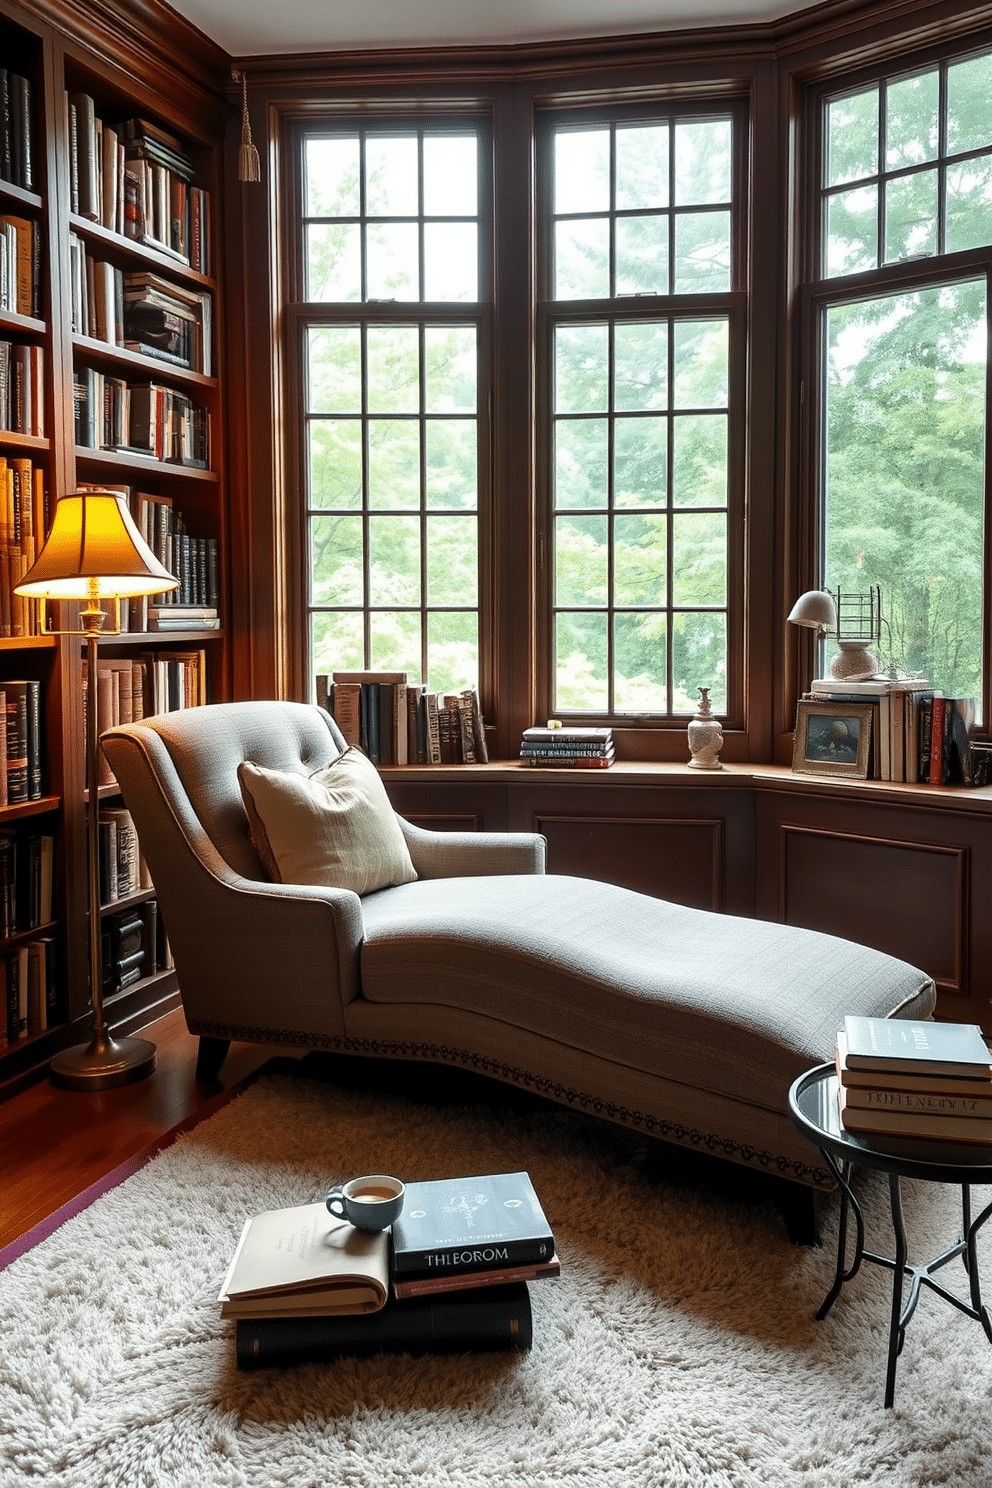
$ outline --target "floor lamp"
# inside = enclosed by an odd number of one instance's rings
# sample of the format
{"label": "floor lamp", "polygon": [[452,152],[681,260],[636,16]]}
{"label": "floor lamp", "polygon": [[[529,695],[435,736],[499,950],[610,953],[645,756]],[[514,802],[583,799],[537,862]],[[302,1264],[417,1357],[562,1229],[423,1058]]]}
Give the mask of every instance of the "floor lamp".
{"label": "floor lamp", "polygon": [[[178,587],[178,581],[156,558],[139,533],[120,496],[106,491],[89,491],[65,495],[57,502],[50,532],[35,563],[15,587],[15,593],[33,598],[60,601],[83,601],[79,629],[87,644],[88,694],[86,714],[88,778],[88,841],[90,989],[93,1025],[89,1043],[62,1050],[50,1061],[51,1082],[64,1089],[99,1091],[131,1083],[150,1075],[156,1066],[156,1047],[144,1039],[111,1037],[104,1014],[99,881],[99,729],[97,715],[98,640],[101,634],[119,634],[119,599],[156,594]],[[102,600],[114,600],[114,628],[105,630]]]}

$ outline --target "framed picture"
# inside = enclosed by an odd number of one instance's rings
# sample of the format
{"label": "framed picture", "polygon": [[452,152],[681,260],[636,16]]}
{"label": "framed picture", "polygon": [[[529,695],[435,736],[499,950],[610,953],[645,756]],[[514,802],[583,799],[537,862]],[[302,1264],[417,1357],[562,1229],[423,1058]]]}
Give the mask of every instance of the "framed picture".
{"label": "framed picture", "polygon": [[845,776],[861,779],[867,778],[871,759],[872,733],[874,705],[868,702],[816,701],[803,699],[798,704],[792,769],[798,773]]}

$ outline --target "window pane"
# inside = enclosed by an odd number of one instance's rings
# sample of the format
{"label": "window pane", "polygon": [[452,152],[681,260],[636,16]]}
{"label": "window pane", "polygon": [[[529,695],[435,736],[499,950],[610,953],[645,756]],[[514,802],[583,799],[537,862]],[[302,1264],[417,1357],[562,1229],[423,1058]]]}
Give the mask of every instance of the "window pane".
{"label": "window pane", "polygon": [[730,216],[728,212],[691,213],[678,215],[675,224],[675,258],[674,291],[681,294],[716,292],[726,292],[730,287]]}
{"label": "window pane", "polygon": [[608,622],[605,614],[565,613],[557,614],[555,622],[555,694],[553,703],[554,709],[605,712],[608,706]]}
{"label": "window pane", "polygon": [[373,508],[418,508],[420,503],[420,430],[418,421],[373,419],[368,421],[369,453],[369,505]]}
{"label": "window pane", "polygon": [[306,230],[306,296],[309,301],[338,303],[358,301],[361,297],[361,230],[357,224],[311,225]]}
{"label": "window pane", "polygon": [[730,168],[732,130],[730,119],[678,122],[675,127],[675,202],[679,205],[700,205],[706,203],[729,202],[731,197]]}
{"label": "window pane", "polygon": [[857,594],[878,583],[887,627],[883,644],[908,671],[922,673],[933,686],[951,696],[981,696],[982,654],[986,327],[984,279],[835,307],[826,312],[828,371],[824,389],[825,447],[826,566],[830,587]]}
{"label": "window pane", "polygon": [[361,605],[363,600],[362,547],[362,522],[359,516],[315,515],[310,519],[311,598],[315,605]]}
{"label": "window pane", "polygon": [[357,136],[323,139],[308,139],[305,144],[305,186],[306,202],[305,215],[309,217],[354,217],[360,213],[359,179],[360,175],[359,140]]}
{"label": "window pane", "polygon": [[386,413],[418,412],[419,407],[419,340],[417,328],[409,326],[389,326],[385,327],[370,327],[367,333],[368,406],[369,412]]}
{"label": "window pane", "polygon": [[614,523],[615,570],[614,585],[614,603],[619,606],[666,605],[668,593],[667,554],[667,521],[665,517],[633,515],[616,516]]}
{"label": "window pane", "polygon": [[478,599],[478,573],[477,524],[474,517],[447,516],[429,518],[426,524],[427,558],[427,604],[432,605],[455,605],[474,606]]}
{"label": "window pane", "polygon": [[308,498],[310,507],[330,509],[360,508],[362,501],[362,431],[360,422],[356,420],[311,420],[308,425],[308,467],[309,477]]}
{"label": "window pane", "polygon": [[554,231],[555,299],[580,299],[607,298],[610,293],[609,266],[609,220],[604,218],[570,220],[557,223]]}
{"label": "window pane", "polygon": [[476,225],[465,223],[426,223],[424,229],[424,298],[429,301],[476,301],[478,297],[478,242]]}
{"label": "window pane", "polygon": [[424,213],[430,216],[475,216],[478,209],[478,145],[475,136],[425,137],[423,144],[424,182]]}
{"label": "window pane", "polygon": [[946,173],[946,251],[950,253],[987,245],[992,241],[992,156],[984,155],[950,167]]}
{"label": "window pane", "polygon": [[652,416],[639,418],[617,418],[614,425],[614,507],[663,506],[667,505],[667,446],[668,418]]}
{"label": "window pane", "polygon": [[361,379],[361,338],[358,326],[309,328],[307,335],[307,408],[311,413],[360,412],[362,408]]}
{"label": "window pane", "polygon": [[666,677],[667,657],[667,617],[660,613],[622,613],[616,615],[614,623],[615,669],[615,686],[614,709],[615,713],[662,713],[667,710],[668,700]]}
{"label": "window pane", "polygon": [[890,170],[935,159],[938,153],[939,137],[939,71],[934,70],[889,84],[886,90],[886,167]]}
{"label": "window pane", "polygon": [[454,691],[474,685],[479,675],[478,648],[478,623],[476,612],[435,612],[430,613],[427,618],[428,670],[432,686],[438,691]]}
{"label": "window pane", "polygon": [[367,295],[370,300],[415,300],[420,298],[419,245],[419,230],[415,223],[369,223],[366,234],[367,280]]}
{"label": "window pane", "polygon": [[988,54],[951,65],[948,69],[947,83],[948,97],[948,121],[947,128],[948,150],[952,153],[982,148],[992,144],[992,113],[988,104],[992,95],[992,54]]}
{"label": "window pane", "polygon": [[608,328],[604,325],[558,327],[555,334],[555,379],[554,402],[556,412],[594,412],[608,408]]}
{"label": "window pane", "polygon": [[420,526],[417,517],[373,516],[368,521],[369,567],[369,598],[372,605],[398,605],[419,604],[421,595],[420,554]]}
{"label": "window pane", "polygon": [[668,321],[618,324],[615,331],[615,405],[618,410],[631,411],[657,409],[666,406],[668,382]]}
{"label": "window pane", "polygon": [[425,424],[426,446],[426,503],[429,508],[453,508],[474,509],[477,505],[478,469],[477,428],[475,420],[428,420]]}
{"label": "window pane", "polygon": [[369,615],[369,624],[371,652],[376,661],[376,666],[384,670],[407,670],[414,677],[418,677],[421,669],[421,649],[420,645],[421,625],[420,611],[373,611]]}
{"label": "window pane", "polygon": [[399,138],[379,138],[371,136],[366,139],[366,212],[371,216],[415,216],[418,211],[418,145],[415,137]]}
{"label": "window pane", "polygon": [[425,408],[428,413],[475,413],[477,400],[477,335],[474,326],[462,327],[427,327],[424,334],[425,352]]}
{"label": "window pane", "polygon": [[707,408],[726,407],[728,399],[728,365],[729,329],[727,321],[677,321],[674,328],[675,352],[673,406],[681,408]]}
{"label": "window pane", "polygon": [[311,616],[311,654],[314,672],[329,672],[336,669],[360,669],[363,664],[364,647],[363,642],[363,618],[361,612],[314,612]]}
{"label": "window pane", "polygon": [[866,187],[839,193],[828,200],[826,275],[830,277],[872,269],[877,266],[877,216],[878,194],[876,187]]}
{"label": "window pane", "polygon": [[689,515],[681,514],[673,517],[673,571],[674,579],[673,600],[676,605],[724,605],[727,595],[727,566],[726,517],[719,513],[696,513]]}
{"label": "window pane", "polygon": [[675,692],[673,709],[694,714],[699,702],[699,686],[709,686],[713,710],[718,713],[725,711],[727,706],[726,687],[727,648],[725,615],[718,613],[676,615],[674,620],[673,653],[673,669]]}
{"label": "window pane", "polygon": [[608,424],[606,419],[586,419],[582,420],[557,420],[554,426],[554,502],[557,507],[606,507],[608,490]]}
{"label": "window pane", "polygon": [[573,516],[555,518],[555,605],[604,605],[608,598],[609,524],[606,516]]}
{"label": "window pane", "polygon": [[610,139],[608,129],[556,132],[554,148],[554,212],[558,214],[599,212],[609,209],[609,165]]}
{"label": "window pane", "polygon": [[827,156],[826,185],[834,186],[877,174],[879,153],[878,132],[878,89],[872,89],[830,102],[826,110]]}
{"label": "window pane", "polygon": [[669,294],[669,219],[667,215],[618,218],[616,225],[616,294]]}
{"label": "window pane", "polygon": [[888,182],[885,191],[885,261],[890,262],[924,253],[933,254],[937,249],[937,201],[938,177],[936,170],[922,172]]}
{"label": "window pane", "polygon": [[617,128],[616,134],[616,172],[615,205],[618,210],[665,207],[669,205],[669,130],[667,124]]}
{"label": "window pane", "polygon": [[725,506],[727,501],[727,420],[721,416],[682,416],[673,419],[673,503],[678,506]]}

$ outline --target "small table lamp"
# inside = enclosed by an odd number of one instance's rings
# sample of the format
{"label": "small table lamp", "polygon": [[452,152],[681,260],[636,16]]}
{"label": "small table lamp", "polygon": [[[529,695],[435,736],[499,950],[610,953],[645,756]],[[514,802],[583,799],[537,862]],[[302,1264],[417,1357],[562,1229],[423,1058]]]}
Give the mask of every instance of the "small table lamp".
{"label": "small table lamp", "polygon": [[[62,1050],[50,1061],[51,1083],[69,1090],[103,1090],[138,1081],[154,1071],[157,1056],[154,1044],[142,1039],[110,1037],[104,1013],[99,880],[99,799],[98,790],[99,736],[97,713],[97,656],[99,635],[119,633],[119,598],[156,594],[178,587],[178,580],[161,564],[143,540],[120,497],[104,490],[66,494],[57,502],[51,529],[37,560],[16,587],[14,592],[31,598],[85,602],[80,614],[81,633],[87,641],[88,677],[87,734],[90,994],[92,1006],[92,1035],[89,1043]],[[115,601],[115,629],[104,632],[103,598]]]}

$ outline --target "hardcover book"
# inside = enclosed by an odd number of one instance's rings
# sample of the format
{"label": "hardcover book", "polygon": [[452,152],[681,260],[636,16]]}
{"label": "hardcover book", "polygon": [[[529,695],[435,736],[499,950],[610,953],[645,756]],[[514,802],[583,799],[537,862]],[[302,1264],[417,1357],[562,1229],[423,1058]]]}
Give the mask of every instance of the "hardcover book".
{"label": "hardcover book", "polygon": [[369,1357],[380,1353],[435,1354],[530,1349],[532,1341],[532,1312],[526,1283],[391,1302],[380,1310],[365,1317],[281,1317],[241,1319],[236,1322],[236,1360],[240,1370],[331,1361],[343,1357]]}
{"label": "hardcover book", "polygon": [[420,1275],[405,1275],[402,1279],[393,1281],[392,1294],[395,1299],[402,1299],[445,1292],[559,1278],[561,1270],[559,1259],[556,1255],[548,1262],[519,1263],[483,1271],[437,1271]]}
{"label": "hardcover book", "polygon": [[554,1237],[527,1172],[407,1183],[403,1211],[392,1227],[394,1279],[456,1271],[484,1271],[508,1265],[551,1261],[555,1254]]}
{"label": "hardcover book", "polygon": [[992,1101],[992,1082],[987,1075],[937,1074],[932,1075],[917,1073],[915,1066],[906,1065],[897,1069],[852,1069],[848,1063],[846,1038],[842,1030],[838,1033],[835,1060],[839,1080],[841,1084],[862,1096],[866,1094],[878,1094],[891,1091],[953,1096],[964,1095]]}
{"label": "hardcover book", "polygon": [[848,1099],[849,1089],[838,1085],[838,1101],[841,1124],[845,1130],[856,1132],[981,1144],[992,1143],[992,1118],[970,1115],[937,1114],[930,1112],[853,1107]]}
{"label": "hardcover book", "polygon": [[992,1057],[978,1025],[867,1017],[849,1015],[845,1018],[846,1062],[850,1069],[884,1069],[925,1074],[950,1074],[992,1077]]}
{"label": "hardcover book", "polygon": [[323,1201],[254,1215],[246,1222],[219,1295],[222,1317],[252,1318],[268,1314],[286,1318],[312,1315],[368,1314],[384,1306],[388,1297],[388,1231],[373,1233],[361,1231],[329,1214]]}

